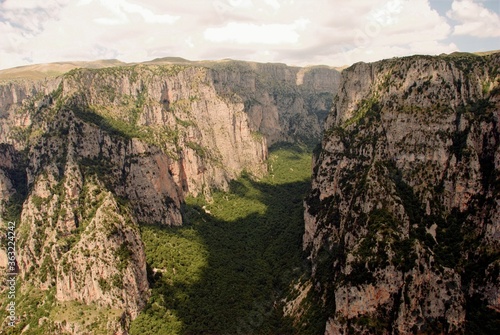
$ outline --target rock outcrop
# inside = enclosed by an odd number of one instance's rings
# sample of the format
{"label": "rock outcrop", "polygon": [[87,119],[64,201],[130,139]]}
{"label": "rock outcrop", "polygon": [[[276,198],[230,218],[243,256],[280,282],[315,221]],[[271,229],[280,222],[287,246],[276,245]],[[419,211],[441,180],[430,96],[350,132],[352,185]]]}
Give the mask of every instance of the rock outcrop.
{"label": "rock outcrop", "polygon": [[[136,65],[90,69],[74,69],[61,76],[37,81],[19,80],[0,84],[0,201],[5,207],[2,213],[18,223],[18,264],[22,287],[55,291],[55,298],[62,303],[76,302],[121,311],[121,321],[109,320],[110,331],[125,333],[130,320],[136,317],[149,298],[144,247],[141,240],[139,226],[143,224],[182,225],[182,204],[186,195],[209,197],[212,189],[227,189],[230,181],[245,171],[258,178],[267,172],[267,146],[279,141],[311,140],[320,136],[324,117],[331,106],[339,75],[335,70],[324,68],[299,69],[277,64],[259,64],[228,61],[203,64]],[[83,329],[81,324],[71,322],[56,327],[63,329]]]}
{"label": "rock outcrop", "polygon": [[[33,125],[32,117],[49,104],[70,105],[80,119],[93,123],[104,129],[129,138],[136,138],[159,147],[173,159],[170,170],[182,192],[196,195],[214,188],[227,188],[227,182],[244,170],[257,176],[264,174],[267,166],[263,163],[267,154],[267,147],[277,142],[317,142],[321,136],[323,120],[332,106],[340,75],[336,70],[323,67],[302,68],[290,67],[280,64],[264,64],[233,61],[221,61],[183,65],[142,65],[115,67],[99,69],[75,69],[61,77],[38,81],[17,81],[0,85],[0,128],[0,140],[22,149],[27,141],[36,134],[33,130],[44,133],[44,126]],[[38,121],[45,125],[53,115],[45,115]]]}
{"label": "rock outcrop", "polygon": [[223,61],[208,65],[213,69],[212,76],[217,91],[224,96],[232,96],[245,104],[244,108],[249,118],[250,127],[265,136],[269,145],[279,142],[301,142],[315,145],[321,138],[324,120],[333,105],[333,100],[338,88],[341,73],[333,69],[325,67],[309,67],[305,68],[291,67],[281,64],[266,64],[246,62]]}
{"label": "rock outcrop", "polygon": [[20,161],[20,156],[12,146],[7,144],[0,144],[0,199],[7,200],[16,192],[16,188],[18,189],[22,188],[21,185],[15,185],[16,180],[15,172],[19,166],[25,165]]}
{"label": "rock outcrop", "polygon": [[305,202],[305,226],[304,245],[313,264],[312,285],[323,299],[328,315],[325,334],[390,334],[495,333],[498,329],[500,306],[499,284],[500,253],[500,73],[500,53],[482,57],[472,55],[454,54],[440,57],[418,56],[381,61],[373,64],[358,63],[343,71],[339,94],[335,105],[326,122],[324,139],[315,157],[312,190]]}

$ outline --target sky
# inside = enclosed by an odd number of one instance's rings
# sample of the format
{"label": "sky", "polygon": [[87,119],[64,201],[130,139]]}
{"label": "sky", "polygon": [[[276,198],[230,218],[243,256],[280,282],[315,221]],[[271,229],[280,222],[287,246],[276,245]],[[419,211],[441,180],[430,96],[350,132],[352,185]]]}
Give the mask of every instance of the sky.
{"label": "sky", "polygon": [[227,58],[263,62],[277,62],[301,66],[319,64],[334,66],[349,65],[359,61],[367,62],[415,54],[439,54],[457,51],[474,52],[500,49],[500,0],[269,0],[0,0],[0,69],[24,65],[64,61],[89,61],[103,59],[118,59],[125,62],[139,62],[164,57],[181,57],[191,60],[215,60]]}

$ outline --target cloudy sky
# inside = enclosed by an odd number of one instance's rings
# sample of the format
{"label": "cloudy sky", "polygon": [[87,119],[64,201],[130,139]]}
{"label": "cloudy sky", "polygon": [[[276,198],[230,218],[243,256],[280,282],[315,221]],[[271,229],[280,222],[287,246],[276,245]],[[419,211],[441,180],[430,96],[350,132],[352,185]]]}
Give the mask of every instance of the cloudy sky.
{"label": "cloudy sky", "polygon": [[500,0],[260,0],[0,0],[0,69],[29,64],[76,60],[117,59],[127,62],[144,61],[167,56],[178,56],[193,60],[230,58],[266,62],[281,62],[293,65],[322,64],[340,66],[360,61],[368,61],[413,54],[437,54],[458,51],[483,51],[500,49]]}

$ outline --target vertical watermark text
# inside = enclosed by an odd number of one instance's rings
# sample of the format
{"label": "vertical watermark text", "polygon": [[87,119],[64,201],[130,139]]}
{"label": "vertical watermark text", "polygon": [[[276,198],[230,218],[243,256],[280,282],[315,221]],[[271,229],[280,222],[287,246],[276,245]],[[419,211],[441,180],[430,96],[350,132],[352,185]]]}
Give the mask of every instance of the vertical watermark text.
{"label": "vertical watermark text", "polygon": [[18,271],[17,270],[16,239],[16,223],[10,220],[7,224],[6,235],[5,237],[6,241],[5,245],[6,249],[7,262],[6,265],[5,278],[7,297],[7,304],[6,308],[7,314],[7,323],[9,327],[14,327],[16,323],[16,288]]}

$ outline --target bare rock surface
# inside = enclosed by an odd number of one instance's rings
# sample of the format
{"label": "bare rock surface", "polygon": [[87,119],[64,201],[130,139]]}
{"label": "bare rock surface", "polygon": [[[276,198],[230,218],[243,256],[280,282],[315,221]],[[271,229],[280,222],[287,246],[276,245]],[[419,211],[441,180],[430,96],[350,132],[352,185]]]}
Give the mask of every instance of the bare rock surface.
{"label": "bare rock surface", "polygon": [[[313,263],[313,283],[331,310],[325,334],[368,334],[463,333],[484,320],[477,319],[477,310],[498,313],[499,260],[500,140],[500,78],[499,73],[500,53],[489,56],[453,55],[440,57],[416,56],[382,61],[370,64],[358,63],[343,71],[338,99],[326,122],[324,138],[315,158],[312,190],[305,202],[305,224],[304,247]],[[327,280],[319,276],[325,272],[331,274]]]}

